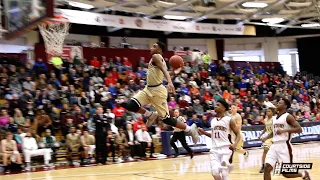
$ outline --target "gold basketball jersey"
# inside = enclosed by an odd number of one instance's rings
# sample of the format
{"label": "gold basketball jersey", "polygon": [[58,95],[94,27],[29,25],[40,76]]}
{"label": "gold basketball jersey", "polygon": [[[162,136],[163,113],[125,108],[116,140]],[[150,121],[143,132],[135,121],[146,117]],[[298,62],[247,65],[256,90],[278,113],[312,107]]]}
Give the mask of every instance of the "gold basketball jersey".
{"label": "gold basketball jersey", "polygon": [[[156,66],[152,64],[152,59],[151,59],[148,66],[147,77],[147,85],[152,86],[154,86],[159,85],[163,83],[164,75],[160,68],[159,68]],[[166,68],[166,64],[162,56],[160,55],[162,59],[162,62],[165,66]]]}

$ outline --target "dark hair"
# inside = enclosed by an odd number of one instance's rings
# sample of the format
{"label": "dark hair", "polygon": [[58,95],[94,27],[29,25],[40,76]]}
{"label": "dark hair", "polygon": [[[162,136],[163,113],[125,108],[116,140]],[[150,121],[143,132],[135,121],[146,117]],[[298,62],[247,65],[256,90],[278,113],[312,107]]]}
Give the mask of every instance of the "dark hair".
{"label": "dark hair", "polygon": [[163,52],[167,51],[167,49],[166,45],[162,42],[158,41],[160,42],[155,43],[162,49],[162,53]]}
{"label": "dark hair", "polygon": [[286,109],[289,109],[291,106],[291,104],[289,100],[285,98],[282,98],[282,99],[284,102],[286,106]]}
{"label": "dark hair", "polygon": [[229,111],[229,104],[223,99],[221,99],[216,102],[218,102],[224,106],[227,112],[228,109]]}

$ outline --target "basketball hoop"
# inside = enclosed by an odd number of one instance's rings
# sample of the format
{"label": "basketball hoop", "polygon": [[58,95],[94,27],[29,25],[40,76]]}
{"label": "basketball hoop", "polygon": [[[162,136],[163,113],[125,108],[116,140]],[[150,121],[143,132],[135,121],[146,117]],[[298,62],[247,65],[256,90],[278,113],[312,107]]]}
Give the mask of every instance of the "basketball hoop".
{"label": "basketball hoop", "polygon": [[50,20],[38,25],[39,29],[44,41],[45,45],[46,52],[54,56],[58,56],[62,55],[63,51],[63,47],[65,38],[69,33],[69,30],[70,24],[68,21],[68,19],[62,16],[55,16],[54,18]]}

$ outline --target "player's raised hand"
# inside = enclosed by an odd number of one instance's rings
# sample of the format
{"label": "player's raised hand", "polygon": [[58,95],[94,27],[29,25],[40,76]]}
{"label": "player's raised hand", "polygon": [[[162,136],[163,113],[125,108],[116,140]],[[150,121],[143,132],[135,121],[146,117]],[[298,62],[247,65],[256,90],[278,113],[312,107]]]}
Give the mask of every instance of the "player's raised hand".
{"label": "player's raised hand", "polygon": [[176,75],[180,73],[182,69],[181,67],[179,68],[178,68],[174,70],[173,70]]}
{"label": "player's raised hand", "polygon": [[168,83],[167,88],[168,86],[168,90],[170,93],[174,93],[175,92],[175,88],[172,82],[170,83]]}

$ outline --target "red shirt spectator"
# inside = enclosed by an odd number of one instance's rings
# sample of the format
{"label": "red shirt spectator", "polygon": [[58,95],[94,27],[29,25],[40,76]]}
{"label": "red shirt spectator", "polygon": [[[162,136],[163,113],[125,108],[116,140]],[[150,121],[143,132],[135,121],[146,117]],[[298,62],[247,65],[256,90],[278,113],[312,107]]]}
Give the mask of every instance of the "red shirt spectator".
{"label": "red shirt spectator", "polygon": [[115,115],[115,117],[122,117],[125,113],[126,112],[125,108],[121,107],[118,103],[116,106],[112,111]]}
{"label": "red shirt spectator", "polygon": [[203,101],[209,100],[212,101],[213,99],[213,98],[210,94],[209,92],[205,92],[204,96],[203,97]]}
{"label": "red shirt spectator", "polygon": [[111,77],[117,80],[118,80],[120,76],[119,73],[118,73],[116,68],[113,68],[111,73]]}
{"label": "red shirt spectator", "polygon": [[269,81],[269,79],[266,74],[264,76],[263,74],[262,80],[266,85]]}
{"label": "red shirt spectator", "polygon": [[126,78],[127,76],[127,81],[130,80],[135,80],[136,79],[136,75],[132,70],[128,70],[125,72]]}
{"label": "red shirt spectator", "polygon": [[[133,128],[134,132],[135,132],[140,129],[141,129],[141,126],[144,125],[145,125],[145,124],[142,117],[141,116],[137,119],[139,120],[133,124]],[[145,130],[148,131],[148,129]]]}
{"label": "red shirt spectator", "polygon": [[97,60],[97,57],[93,57],[93,60],[90,61],[90,65],[96,68],[100,68],[101,64],[100,61]]}
{"label": "red shirt spectator", "polygon": [[132,63],[127,59],[129,58],[124,57],[124,60],[123,65],[128,66],[126,67],[131,67],[132,69]]}
{"label": "red shirt spectator", "polygon": [[114,79],[110,73],[109,72],[108,77],[107,76],[104,80],[106,86],[109,86],[111,84],[116,85],[117,84],[117,80],[115,78]]}
{"label": "red shirt spectator", "polygon": [[179,103],[179,107],[184,109],[188,107],[189,105],[187,101],[183,99],[181,101],[180,99],[178,105]]}
{"label": "red shirt spectator", "polygon": [[204,70],[200,72],[200,77],[203,78],[208,78],[208,72]]}
{"label": "red shirt spectator", "polygon": [[239,94],[242,98],[243,97],[247,95],[247,91],[246,93],[245,88],[241,88],[239,92]]}

